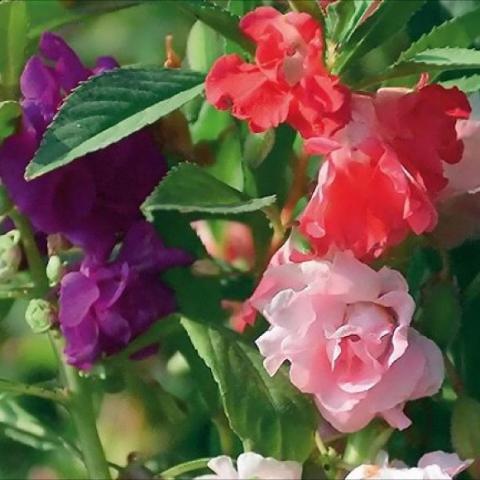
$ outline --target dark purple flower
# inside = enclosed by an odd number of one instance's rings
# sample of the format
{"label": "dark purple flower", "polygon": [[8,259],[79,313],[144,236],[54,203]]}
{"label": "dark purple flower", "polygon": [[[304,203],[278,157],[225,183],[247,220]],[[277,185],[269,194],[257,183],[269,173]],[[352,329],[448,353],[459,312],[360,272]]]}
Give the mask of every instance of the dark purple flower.
{"label": "dark purple flower", "polygon": [[153,323],[176,310],[173,292],[165,284],[160,281],[159,274],[172,267],[189,265],[191,257],[181,250],[165,247],[150,224],[142,221],[136,223],[129,231],[115,260],[101,265],[89,256],[84,260],[77,271],[70,272],[62,279],[60,294],[60,326],[66,340],[65,354],[69,363],[81,369],[89,369],[98,358],[119,352],[134,339],[148,329]]}
{"label": "dark purple flower", "polygon": [[111,249],[119,235],[123,234],[133,222],[140,218],[139,207],[165,173],[167,164],[147,130],[140,131],[115,144],[77,160],[66,166],[30,182],[24,181],[24,171],[39,145],[41,138],[64,98],[74,87],[90,76],[118,66],[113,59],[107,57],[99,58],[93,71],[84,67],[77,56],[61,38],[51,33],[44,33],[40,43],[40,56],[33,56],[27,63],[21,78],[22,104],[24,114],[21,131],[6,141],[0,149],[0,177],[20,210],[29,217],[36,228],[44,233],[62,233],[74,244],[99,257],[103,256]]}

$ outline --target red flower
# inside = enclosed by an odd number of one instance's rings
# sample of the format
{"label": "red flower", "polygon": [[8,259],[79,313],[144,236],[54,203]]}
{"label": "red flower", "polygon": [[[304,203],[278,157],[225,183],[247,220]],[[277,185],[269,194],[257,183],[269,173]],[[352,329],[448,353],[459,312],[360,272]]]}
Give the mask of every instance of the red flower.
{"label": "red flower", "polygon": [[349,118],[349,90],[338,82],[338,78],[329,74],[323,64],[323,43],[320,25],[308,14],[293,12],[283,15],[272,7],[260,7],[244,16],[239,26],[246,35],[256,42],[257,46],[254,64],[245,63],[238,55],[229,55],[221,57],[213,66],[206,80],[206,91],[207,99],[218,108],[224,110],[231,108],[233,116],[248,121],[253,132],[260,132],[288,121],[305,136],[330,134],[347,122]]}
{"label": "red flower", "polygon": [[437,222],[437,213],[434,205],[439,193],[449,183],[444,174],[444,162],[453,163],[460,161],[464,143],[457,137],[456,120],[469,117],[470,107],[466,96],[457,89],[448,90],[435,84],[415,91],[403,89],[381,89],[375,97],[353,95],[352,122],[331,137],[317,137],[307,140],[306,146],[311,152],[326,154],[326,161],[320,172],[318,186],[300,219],[300,231],[309,238],[316,255],[323,255],[332,250],[351,250],[357,258],[369,259],[380,256],[387,247],[398,244],[412,231],[417,234],[432,230]]}
{"label": "red flower", "polygon": [[448,181],[444,174],[444,162],[451,164],[457,163],[461,160],[463,152],[463,141],[458,138],[456,130],[457,120],[468,118],[471,110],[468,100],[465,94],[456,88],[446,89],[439,85],[432,84],[415,91],[404,89],[385,88],[378,91],[375,100],[376,109],[383,136],[397,152],[402,159],[402,163],[415,178],[424,184],[426,189],[432,194],[437,194],[447,185]]}

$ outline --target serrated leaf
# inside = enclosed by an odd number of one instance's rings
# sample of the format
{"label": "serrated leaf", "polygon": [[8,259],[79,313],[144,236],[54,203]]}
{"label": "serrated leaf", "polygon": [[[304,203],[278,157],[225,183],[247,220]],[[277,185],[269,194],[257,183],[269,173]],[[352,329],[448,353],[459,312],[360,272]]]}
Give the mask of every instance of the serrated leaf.
{"label": "serrated leaf", "polygon": [[408,49],[402,53],[399,59],[399,63],[410,58],[423,51],[428,49],[448,47],[460,47],[465,48],[471,46],[474,41],[480,34],[478,27],[480,23],[480,7],[461,16],[456,17],[440,25],[435,27],[429,32],[420,37],[416,42],[412,43]]}
{"label": "serrated leaf", "polygon": [[283,460],[305,461],[310,454],[314,445],[314,434],[317,427],[316,411],[311,401],[292,386],[285,371],[281,369],[272,379],[263,367],[261,357],[257,350],[242,341],[240,337],[229,331],[217,329],[182,318],[182,323],[198,353],[210,369],[219,387],[225,412],[235,433],[256,452]]}
{"label": "serrated leaf", "polygon": [[147,216],[152,212],[158,210],[176,210],[183,213],[200,212],[215,214],[238,214],[256,211],[275,203],[275,196],[259,198],[250,198],[241,192],[218,180],[198,166],[187,163],[182,163],[177,167],[173,168],[144,203],[142,209]]}
{"label": "serrated leaf", "polygon": [[255,51],[255,47],[252,41],[245,36],[239,28],[240,17],[232,13],[209,0],[175,0],[175,6],[191,14],[196,18],[218,32],[226,38],[235,42],[246,51],[251,53]]}
{"label": "serrated leaf", "polygon": [[362,81],[354,85],[355,88],[360,89],[383,82],[390,79],[404,77],[409,75],[420,74],[426,72],[440,72],[454,70],[467,70],[480,68],[480,51],[466,48],[439,48],[425,50],[402,62],[396,65],[379,75],[363,79]]}
{"label": "serrated leaf", "polygon": [[27,168],[27,178],[32,179],[69,163],[77,158],[110,145],[154,122],[160,118],[177,109],[201,93],[203,89],[203,75],[195,72],[157,67],[130,67],[117,69],[92,78],[80,85],[65,101],[54,120],[47,130],[37,153]]}
{"label": "serrated leaf", "polygon": [[480,74],[474,74],[474,75],[458,78],[440,82],[439,83],[446,88],[456,87],[465,92],[466,93],[472,93],[480,91]]}
{"label": "serrated leaf", "polygon": [[338,55],[334,67],[334,73],[341,73],[348,70],[348,67],[367,53],[389,39],[392,34],[405,26],[405,25],[415,12],[422,7],[427,0],[410,0],[406,1],[388,0],[383,0],[380,4],[378,10],[363,23],[356,30],[342,48],[342,52]]}
{"label": "serrated leaf", "polygon": [[372,4],[371,0],[351,0],[349,1],[341,1],[332,3],[328,7],[328,13],[326,17],[326,25],[329,32],[329,37],[336,43],[341,44],[348,42],[351,36],[359,25],[362,19]]}

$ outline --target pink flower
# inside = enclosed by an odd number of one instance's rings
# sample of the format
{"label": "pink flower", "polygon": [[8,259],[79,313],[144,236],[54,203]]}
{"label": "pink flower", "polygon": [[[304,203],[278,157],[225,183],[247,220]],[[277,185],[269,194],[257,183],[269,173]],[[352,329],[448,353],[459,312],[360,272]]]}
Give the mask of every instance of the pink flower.
{"label": "pink flower", "polygon": [[324,134],[330,134],[348,121],[349,115],[349,90],[339,83],[338,78],[329,74],[323,64],[323,44],[321,26],[309,14],[292,12],[283,15],[272,7],[260,7],[243,17],[239,28],[257,44],[254,64],[245,63],[238,55],[227,55],[218,59],[207,76],[206,83],[206,92],[207,100],[221,110],[231,109],[233,115],[240,119],[247,120],[252,131],[260,132],[288,121],[305,136]]}
{"label": "pink flower", "polygon": [[258,347],[265,358],[264,366],[272,376],[287,359],[290,363],[290,377],[293,384],[303,392],[312,394],[323,417],[339,431],[352,432],[362,428],[379,415],[395,428],[404,429],[411,423],[402,411],[407,401],[432,395],[439,390],[444,376],[442,354],[434,343],[421,335],[410,326],[415,305],[407,290],[407,284],[398,272],[384,267],[377,272],[347,253],[339,252],[330,260],[312,260],[300,263],[286,263],[268,268],[250,302],[270,323],[270,329],[257,340]]}
{"label": "pink flower", "polygon": [[236,462],[236,469],[231,458],[224,455],[214,458],[208,462],[208,466],[214,473],[214,475],[205,475],[196,478],[203,480],[248,480],[252,479],[265,480],[301,480],[302,467],[299,463],[292,461],[279,461],[270,457],[266,458],[254,452],[247,452],[240,455]]}
{"label": "pink flower", "polygon": [[231,264],[240,269],[248,270],[253,267],[255,260],[255,251],[252,233],[250,228],[243,223],[232,221],[217,222],[214,236],[211,225],[206,221],[201,220],[192,222],[192,226],[202,242],[210,256]]}
{"label": "pink flower", "polygon": [[388,247],[398,244],[411,232],[419,234],[433,230],[437,222],[435,203],[448,182],[444,174],[445,166],[462,160],[463,142],[456,132],[456,121],[468,115],[470,107],[464,94],[456,89],[446,90],[436,84],[413,91],[402,89],[382,89],[374,96],[352,95],[352,119],[345,127],[329,137],[312,137],[306,141],[306,148],[313,153],[326,154],[326,161],[320,170],[317,188],[300,218],[300,231],[309,239],[316,254],[323,255],[332,250],[351,250],[358,258],[369,259],[380,256]]}
{"label": "pink flower", "polygon": [[424,480],[450,480],[455,476],[470,466],[472,462],[471,460],[463,461],[455,454],[449,454],[442,451],[436,451],[424,455],[420,460],[417,467],[413,468],[409,468],[401,462],[393,462],[398,465],[393,466],[389,466],[388,461],[388,457],[384,454],[384,460],[377,465],[362,465],[354,469],[347,475],[346,480],[386,480],[390,479],[395,480],[399,479]]}

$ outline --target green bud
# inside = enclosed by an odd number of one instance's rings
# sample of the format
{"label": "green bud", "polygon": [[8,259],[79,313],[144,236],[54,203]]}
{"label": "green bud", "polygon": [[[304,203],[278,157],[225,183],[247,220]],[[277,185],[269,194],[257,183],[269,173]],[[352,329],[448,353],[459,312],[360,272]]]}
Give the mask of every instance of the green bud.
{"label": "green bud", "polygon": [[53,254],[49,259],[46,269],[46,274],[48,278],[51,285],[53,286],[59,284],[62,278],[65,273],[65,268],[59,256]]}
{"label": "green bud", "polygon": [[22,259],[22,251],[20,245],[20,234],[17,230],[13,230],[5,234],[0,236],[0,281],[8,281],[17,273]]}
{"label": "green bud", "polygon": [[26,321],[35,333],[43,333],[49,330],[56,320],[57,314],[56,310],[52,304],[45,300],[41,299],[32,299],[29,303],[25,315]]}

